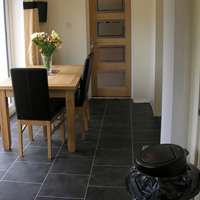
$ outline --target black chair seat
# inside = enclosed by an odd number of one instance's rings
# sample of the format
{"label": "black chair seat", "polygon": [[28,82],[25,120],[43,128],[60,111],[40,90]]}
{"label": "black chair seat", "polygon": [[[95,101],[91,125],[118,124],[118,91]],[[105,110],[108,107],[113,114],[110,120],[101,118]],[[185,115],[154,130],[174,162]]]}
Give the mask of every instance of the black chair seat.
{"label": "black chair seat", "polygon": [[50,100],[50,114],[51,120],[53,118],[58,111],[64,107],[62,102],[51,102]]}
{"label": "black chair seat", "polygon": [[[62,106],[66,106],[65,99],[66,98],[50,98],[50,103],[54,103],[52,104],[56,103],[54,104],[58,103],[62,105]],[[75,93],[75,107],[79,107],[79,103],[78,105],[79,101],[78,100],[79,88],[78,88]]]}

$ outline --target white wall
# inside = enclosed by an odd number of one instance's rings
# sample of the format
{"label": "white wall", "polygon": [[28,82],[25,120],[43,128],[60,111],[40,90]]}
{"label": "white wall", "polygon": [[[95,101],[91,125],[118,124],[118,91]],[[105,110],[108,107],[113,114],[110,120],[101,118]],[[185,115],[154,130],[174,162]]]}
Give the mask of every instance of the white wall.
{"label": "white wall", "polygon": [[48,4],[47,23],[40,23],[40,30],[46,32],[51,33],[52,30],[55,30],[60,36],[63,41],[62,48],[57,51],[59,52],[54,53],[53,60],[53,64],[79,64],[83,64],[85,59],[87,55],[87,33],[86,10],[86,4],[85,0],[48,0]]}
{"label": "white wall", "polygon": [[150,104],[151,104],[154,116],[161,116],[162,93],[162,80],[163,60],[163,0],[153,0],[152,4],[153,8],[153,13],[154,13],[152,21],[152,37],[153,37],[151,41],[152,42],[151,46],[152,48],[151,53],[152,51],[152,63],[150,77],[151,83],[151,87],[150,89],[151,93],[150,100]]}
{"label": "white wall", "polygon": [[133,31],[132,35],[133,39],[133,50],[132,48],[133,54],[132,58],[133,68],[133,98],[134,102],[149,102],[150,100],[151,92],[150,87],[151,89],[151,71],[153,60],[152,51],[155,49],[152,46],[152,40],[154,32],[153,30],[154,28],[153,24],[154,24],[153,18],[154,14],[154,9],[153,4],[154,2],[150,0],[132,0],[132,21]]}
{"label": "white wall", "polygon": [[161,143],[173,143],[181,145],[179,146],[187,147],[188,134],[189,108],[190,82],[191,60],[191,33],[187,31],[190,27],[191,21],[191,0],[164,0],[164,47],[163,70],[163,87],[162,118],[161,139]]}
{"label": "white wall", "polygon": [[150,103],[152,107],[153,111],[154,110],[155,94],[155,78],[156,62],[155,64],[156,60],[156,26],[157,28],[156,20],[157,16],[156,9],[156,0],[153,0],[152,3],[152,12],[151,27],[152,25],[151,32],[151,55],[152,57],[151,62],[152,62],[150,66],[151,67],[150,70]]}
{"label": "white wall", "polygon": [[193,8],[193,24],[192,51],[192,62],[191,69],[192,67],[191,79],[191,83],[190,102],[189,123],[189,130],[188,132],[190,133],[188,137],[188,150],[190,151],[190,155],[189,157],[191,162],[193,163],[195,159],[196,154],[199,158],[200,156],[200,151],[199,146],[200,148],[199,142],[200,130],[200,126],[198,118],[198,111],[199,91],[199,86],[200,66],[200,15],[200,1],[198,0],[193,0],[194,3]]}

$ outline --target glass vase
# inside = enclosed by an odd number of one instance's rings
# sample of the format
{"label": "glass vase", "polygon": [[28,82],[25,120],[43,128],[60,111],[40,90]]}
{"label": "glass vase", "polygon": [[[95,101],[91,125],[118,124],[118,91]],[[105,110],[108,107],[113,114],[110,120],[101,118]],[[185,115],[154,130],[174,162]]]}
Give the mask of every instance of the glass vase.
{"label": "glass vase", "polygon": [[46,69],[49,75],[50,74],[52,73],[51,69],[52,65],[52,58],[53,54],[49,55],[41,54],[42,56],[43,64]]}

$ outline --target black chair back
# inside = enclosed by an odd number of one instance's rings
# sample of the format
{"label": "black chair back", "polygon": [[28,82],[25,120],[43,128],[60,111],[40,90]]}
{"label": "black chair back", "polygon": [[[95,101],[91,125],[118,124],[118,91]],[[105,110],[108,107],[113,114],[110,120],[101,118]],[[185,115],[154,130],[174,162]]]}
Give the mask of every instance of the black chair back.
{"label": "black chair back", "polygon": [[50,120],[51,116],[50,117],[49,95],[48,84],[47,73],[46,69],[32,68],[14,68],[16,69],[11,69],[11,76],[15,101],[15,103],[17,114],[17,118],[23,120],[41,120],[45,121],[46,120]]}
{"label": "black chair back", "polygon": [[83,73],[80,81],[80,86],[79,90],[78,99],[76,106],[82,106],[84,103],[88,92],[90,80],[92,69],[94,53],[92,52],[91,52],[86,59],[84,65]]}

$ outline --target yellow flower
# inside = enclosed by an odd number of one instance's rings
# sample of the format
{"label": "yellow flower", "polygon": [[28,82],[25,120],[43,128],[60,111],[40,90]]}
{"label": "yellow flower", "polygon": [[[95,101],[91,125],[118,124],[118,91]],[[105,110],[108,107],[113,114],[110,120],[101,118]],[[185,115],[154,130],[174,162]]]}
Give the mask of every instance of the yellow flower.
{"label": "yellow flower", "polygon": [[53,29],[51,35],[53,38],[53,39],[57,39],[60,40],[60,35],[59,37],[58,33],[56,33]]}

